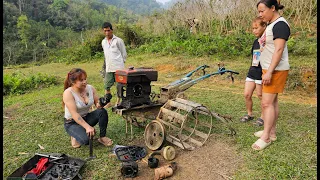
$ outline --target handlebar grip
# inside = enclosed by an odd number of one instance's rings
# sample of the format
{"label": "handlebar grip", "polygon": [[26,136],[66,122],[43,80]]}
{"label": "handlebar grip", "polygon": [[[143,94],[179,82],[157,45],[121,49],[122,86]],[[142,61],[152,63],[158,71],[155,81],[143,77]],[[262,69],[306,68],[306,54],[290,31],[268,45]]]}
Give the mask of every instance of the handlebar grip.
{"label": "handlebar grip", "polygon": [[227,70],[227,72],[234,73],[235,74],[239,74],[239,72],[236,72],[231,70]]}
{"label": "handlebar grip", "polygon": [[209,68],[209,66],[208,65],[204,65],[200,68],[203,70],[207,68]]}
{"label": "handlebar grip", "polygon": [[228,72],[236,74],[239,74],[239,72],[237,72],[230,70],[223,70],[219,72],[218,70],[218,72],[221,74],[227,73]]}

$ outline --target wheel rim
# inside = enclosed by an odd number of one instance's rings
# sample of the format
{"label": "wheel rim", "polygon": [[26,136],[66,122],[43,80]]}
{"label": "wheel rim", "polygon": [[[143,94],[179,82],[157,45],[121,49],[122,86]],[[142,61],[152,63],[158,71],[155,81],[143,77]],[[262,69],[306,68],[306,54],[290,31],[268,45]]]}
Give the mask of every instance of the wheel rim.
{"label": "wheel rim", "polygon": [[167,146],[164,148],[163,155],[166,160],[173,160],[175,157],[175,151],[174,147],[170,146]]}
{"label": "wheel rim", "polygon": [[155,120],[153,120],[146,126],[144,135],[145,143],[148,148],[152,150],[156,150],[160,148],[162,145],[165,139],[165,133],[163,125],[159,121]]}

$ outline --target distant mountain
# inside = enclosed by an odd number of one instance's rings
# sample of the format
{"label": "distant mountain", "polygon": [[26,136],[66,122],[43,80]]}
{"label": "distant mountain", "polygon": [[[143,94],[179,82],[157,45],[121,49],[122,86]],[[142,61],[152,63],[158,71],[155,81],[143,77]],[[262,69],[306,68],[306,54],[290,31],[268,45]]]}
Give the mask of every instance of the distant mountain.
{"label": "distant mountain", "polygon": [[161,3],[159,3],[155,0],[101,0],[101,1],[111,5],[131,11],[134,13],[139,14],[144,14],[142,15],[149,14],[150,14],[157,10],[160,10],[161,8]]}
{"label": "distant mountain", "polygon": [[161,7],[164,9],[168,9],[172,7],[172,6],[178,2],[182,2],[185,0],[171,0],[165,3],[163,3]]}

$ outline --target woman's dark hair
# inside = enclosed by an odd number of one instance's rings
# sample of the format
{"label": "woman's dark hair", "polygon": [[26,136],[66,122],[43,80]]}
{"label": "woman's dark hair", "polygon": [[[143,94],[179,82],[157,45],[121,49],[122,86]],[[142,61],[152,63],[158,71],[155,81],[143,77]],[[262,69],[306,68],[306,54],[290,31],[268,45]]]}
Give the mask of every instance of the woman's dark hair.
{"label": "woman's dark hair", "polygon": [[[70,87],[71,87],[72,83],[73,83],[77,80],[81,80],[79,79],[84,76],[86,79],[87,77],[87,73],[82,69],[78,68],[74,68],[69,72],[68,72],[67,76],[64,82],[64,90],[65,90]],[[64,102],[62,102],[63,106],[64,108]]]}
{"label": "woman's dark hair", "polygon": [[71,87],[72,83],[73,83],[77,80],[81,80],[80,79],[83,75],[86,79],[87,75],[86,72],[83,70],[79,68],[73,68],[67,75],[67,76],[64,82],[64,90],[65,90],[70,87]]}
{"label": "woman's dark hair", "polygon": [[262,18],[258,17],[257,17],[252,20],[253,24],[255,22],[259,22],[260,26],[264,27],[267,26],[267,23],[262,20]]}
{"label": "woman's dark hair", "polygon": [[275,6],[275,10],[279,11],[277,10],[281,9],[280,10],[284,8],[284,6],[280,4],[280,0],[260,0],[257,4],[257,8],[260,3],[261,3],[265,4],[268,8],[272,8],[270,7]]}
{"label": "woman's dark hair", "polygon": [[102,27],[103,28],[108,28],[109,27],[112,31],[113,29],[112,28],[112,24],[108,22],[105,22]]}

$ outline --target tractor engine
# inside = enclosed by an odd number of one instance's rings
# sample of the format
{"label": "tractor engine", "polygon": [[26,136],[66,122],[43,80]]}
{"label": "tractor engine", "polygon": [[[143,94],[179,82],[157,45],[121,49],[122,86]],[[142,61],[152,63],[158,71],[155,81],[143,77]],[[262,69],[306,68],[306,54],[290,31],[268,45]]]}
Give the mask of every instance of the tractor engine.
{"label": "tractor engine", "polygon": [[121,100],[120,104],[118,105],[118,109],[124,108],[127,109],[144,104],[149,105],[152,103],[150,99],[151,87],[151,81],[157,81],[158,73],[157,71],[151,68],[138,68],[130,67],[129,69],[125,70],[117,70],[115,73],[115,79],[117,83],[117,96],[122,99]]}

